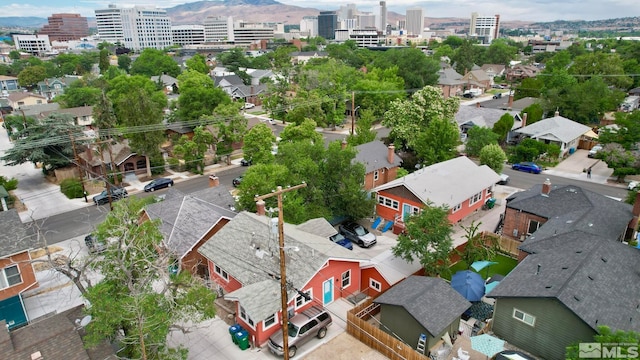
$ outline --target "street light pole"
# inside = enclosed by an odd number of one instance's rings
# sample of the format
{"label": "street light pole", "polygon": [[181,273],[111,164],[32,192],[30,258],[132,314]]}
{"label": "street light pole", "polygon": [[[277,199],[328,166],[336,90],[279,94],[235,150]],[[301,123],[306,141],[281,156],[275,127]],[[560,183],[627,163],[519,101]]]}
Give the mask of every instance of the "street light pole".
{"label": "street light pole", "polygon": [[255,197],[255,201],[263,200],[277,195],[278,207],[278,224],[280,267],[281,306],[282,320],[282,327],[284,360],[289,360],[288,333],[288,299],[286,285],[286,267],[285,256],[284,233],[283,226],[284,222],[283,217],[283,193],[306,187],[306,182],[298,185],[284,189],[280,186],[277,187],[277,190],[269,194]]}

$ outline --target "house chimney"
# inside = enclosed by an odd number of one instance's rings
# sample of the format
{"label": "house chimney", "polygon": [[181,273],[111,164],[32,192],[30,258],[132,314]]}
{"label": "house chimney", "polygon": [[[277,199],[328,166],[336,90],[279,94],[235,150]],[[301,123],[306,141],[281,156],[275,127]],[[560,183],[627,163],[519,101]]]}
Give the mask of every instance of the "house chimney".
{"label": "house chimney", "polygon": [[639,191],[636,195],[636,197],[633,205],[632,214],[636,217],[640,217],[640,193]]}
{"label": "house chimney", "polygon": [[559,112],[557,109],[554,114],[555,117],[558,117],[559,116]]}
{"label": "house chimney", "polygon": [[343,150],[346,149],[348,143],[347,142],[346,138],[344,139],[343,139],[341,143],[341,147]]}
{"label": "house chimney", "polygon": [[38,351],[31,354],[31,360],[40,360],[45,359],[42,356],[40,351]]}
{"label": "house chimney", "polygon": [[508,104],[508,108],[509,110],[512,109],[514,98],[514,96],[511,91],[509,94]]}
{"label": "house chimney", "polygon": [[523,113],[522,122],[521,127],[524,128],[527,124],[527,115],[528,117],[527,113]]}
{"label": "house chimney", "polygon": [[395,157],[395,147],[393,143],[390,143],[388,147],[388,152],[387,159],[390,164],[393,164]]}
{"label": "house chimney", "polygon": [[220,185],[219,179],[215,174],[211,174],[209,177],[209,187],[216,187]]}
{"label": "house chimney", "polygon": [[476,102],[476,108],[480,108],[481,106],[480,102]]}
{"label": "house chimney", "polygon": [[257,209],[256,213],[260,216],[264,216],[266,215],[266,211],[265,204],[264,200],[258,200],[256,203]]}
{"label": "house chimney", "polygon": [[547,196],[550,194],[551,188],[551,183],[549,179],[547,178],[544,182],[542,186],[541,195],[549,197]]}

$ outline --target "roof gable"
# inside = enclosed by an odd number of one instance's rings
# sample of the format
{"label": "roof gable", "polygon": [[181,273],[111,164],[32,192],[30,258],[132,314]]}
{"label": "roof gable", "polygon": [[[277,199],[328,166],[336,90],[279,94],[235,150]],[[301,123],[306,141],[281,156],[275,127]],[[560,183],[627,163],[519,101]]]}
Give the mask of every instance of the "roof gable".
{"label": "roof gable", "polygon": [[472,305],[441,278],[437,278],[420,276],[411,276],[388,290],[375,299],[373,303],[401,306],[433,336],[437,336],[468,309]]}
{"label": "roof gable", "polygon": [[450,208],[468,199],[479,192],[490,187],[500,180],[500,176],[486,165],[479,166],[466,157],[462,156],[426,167],[400,178],[375,188],[375,193],[396,187],[403,186],[412,193],[424,203],[432,202],[436,206],[446,205]]}
{"label": "roof gable", "polygon": [[577,138],[591,130],[591,128],[587,126],[560,116],[554,116],[554,117],[541,120],[516,131],[535,139],[542,138],[556,138],[563,142],[569,142]]}

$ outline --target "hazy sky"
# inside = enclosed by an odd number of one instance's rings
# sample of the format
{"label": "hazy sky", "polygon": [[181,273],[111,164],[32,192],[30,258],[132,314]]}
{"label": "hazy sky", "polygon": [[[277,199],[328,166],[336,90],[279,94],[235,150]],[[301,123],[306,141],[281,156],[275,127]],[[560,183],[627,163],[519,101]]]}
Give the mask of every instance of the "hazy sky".
{"label": "hazy sky", "polygon": [[[416,2],[408,0],[387,0],[388,9],[404,15],[406,7],[422,6],[426,17],[451,17],[470,18],[471,12],[477,12],[481,15],[489,15],[500,14],[503,21],[512,21],[516,20],[529,21],[580,20],[594,20],[627,17],[640,16],[640,7],[637,0],[453,0],[431,0]],[[78,13],[88,17],[94,17],[94,9],[105,8],[110,4],[115,4],[121,7],[136,5],[148,5],[166,8],[190,2],[182,0],[31,0],[0,0],[0,17],[9,16],[26,16],[47,17],[54,13]],[[353,1],[335,0],[314,1],[310,0],[279,0],[285,4],[315,8],[321,10],[337,10],[339,6],[348,3],[355,3],[360,11],[371,11],[378,4],[379,0],[357,0]]]}

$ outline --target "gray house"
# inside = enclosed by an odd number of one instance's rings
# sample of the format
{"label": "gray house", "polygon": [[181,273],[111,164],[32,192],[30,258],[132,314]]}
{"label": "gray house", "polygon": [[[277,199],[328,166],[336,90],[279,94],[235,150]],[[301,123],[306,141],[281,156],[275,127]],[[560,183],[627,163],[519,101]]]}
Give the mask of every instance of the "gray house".
{"label": "gray house", "polygon": [[615,241],[590,239],[586,242],[578,232],[573,232],[574,238],[559,243],[553,250],[527,256],[488,296],[496,299],[492,329],[497,336],[522,349],[546,359],[564,359],[566,347],[577,342],[592,342],[599,326],[607,326],[614,330],[640,331],[640,317],[638,313],[640,288],[640,274],[637,267],[640,262],[640,250]]}
{"label": "gray house", "polygon": [[431,349],[447,333],[452,336],[458,332],[461,315],[472,305],[442,279],[422,276],[410,276],[375,299],[374,303],[381,305],[381,329],[397,337],[406,343],[415,348],[421,335],[426,335],[426,349]]}
{"label": "gray house", "polygon": [[524,138],[531,138],[548,144],[550,143],[557,144],[561,150],[560,156],[562,157],[572,153],[578,148],[580,139],[584,136],[592,138],[597,136],[590,127],[560,116],[557,111],[554,117],[543,119],[515,131]]}

